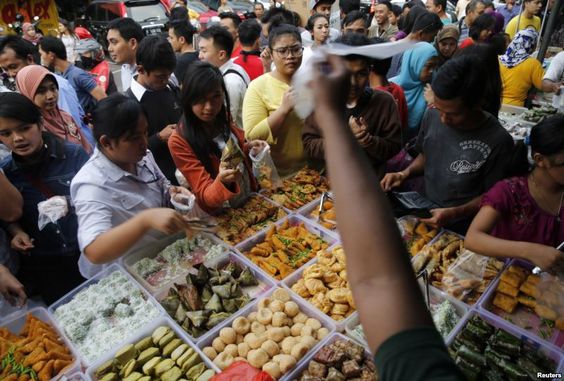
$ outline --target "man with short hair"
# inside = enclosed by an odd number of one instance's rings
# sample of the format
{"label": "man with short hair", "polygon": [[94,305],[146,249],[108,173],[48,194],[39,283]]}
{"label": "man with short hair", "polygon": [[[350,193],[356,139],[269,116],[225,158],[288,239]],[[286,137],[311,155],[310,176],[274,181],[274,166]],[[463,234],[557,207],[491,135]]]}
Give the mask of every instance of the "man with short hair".
{"label": "man with short hair", "polygon": [[75,90],[79,101],[86,114],[92,112],[97,102],[107,96],[103,88],[98,86],[92,75],[67,61],[67,55],[64,43],[59,39],[55,37],[44,37],[40,42],[39,47],[39,51],[41,58],[42,65],[48,67],[52,67],[66,79],[68,80]]}
{"label": "man with short hair", "polygon": [[231,58],[234,42],[231,34],[224,28],[220,26],[213,26],[201,32],[200,36],[199,47],[200,51],[199,56],[200,60],[207,62],[219,68],[223,76],[229,98],[231,115],[234,121],[239,128],[243,129],[242,116],[242,109],[243,101],[250,78],[242,67],[232,62]]}
{"label": "man with short hair", "polygon": [[124,92],[129,89],[133,76],[137,73],[136,58],[136,52],[139,44],[144,37],[143,31],[140,25],[131,18],[118,18],[111,21],[108,25],[107,30],[108,51],[112,60],[117,64],[121,64],[121,81],[122,87],[121,91]]}
{"label": "man with short hair", "polygon": [[174,72],[175,76],[180,84],[182,85],[185,74],[191,63],[198,60],[199,53],[193,48],[193,36],[197,32],[188,20],[176,20],[172,22],[171,21],[168,32],[168,40],[172,47],[174,52],[178,54],[176,65]]}
{"label": "man with short hair", "polygon": [[355,10],[347,14],[343,20],[342,32],[343,34],[350,33],[355,33],[367,36],[368,32],[368,24],[366,16],[362,12]]}
{"label": "man with short hair", "polygon": [[443,24],[444,25],[448,25],[452,23],[457,22],[457,17],[453,14],[447,13],[446,8],[447,10],[447,0],[426,0],[426,7],[428,11],[437,14],[440,18]]}
{"label": "man with short hair", "polygon": [[263,16],[265,11],[264,5],[263,3],[259,1],[255,1],[254,5],[253,6],[253,10],[255,14],[257,21],[261,22],[260,21],[260,20]]}
{"label": "man with short hair", "polygon": [[389,20],[389,17],[392,11],[392,7],[391,3],[387,0],[379,1],[375,6],[375,10],[373,19],[372,24],[368,30],[368,37],[371,38],[377,37],[382,39],[388,42],[398,31],[398,27],[391,24]]}
{"label": "man with short hair", "polygon": [[[393,97],[386,92],[379,90],[374,90],[369,87],[370,59],[366,57],[354,55],[344,56],[347,67],[351,74],[351,84],[347,100],[346,119],[358,143],[364,150],[372,166],[380,178],[384,175],[386,162],[398,153],[401,148],[402,129],[398,109]],[[315,114],[306,119],[302,136],[305,153],[309,156],[311,164],[319,169],[324,168],[325,150],[324,140],[321,130],[315,121]],[[341,36],[336,42],[351,46],[364,46],[372,43],[365,35],[352,33]]]}
{"label": "man with short hair", "polygon": [[477,17],[484,13],[486,8],[486,0],[471,0],[466,7],[466,16],[460,20],[458,25],[460,33],[459,41],[461,42],[469,37],[469,31],[470,27],[473,23]]}
{"label": "man with short hair", "polygon": [[539,34],[541,27],[541,19],[537,15],[540,11],[542,7],[542,3],[541,0],[524,0],[522,6],[522,12],[509,21],[506,26],[505,31],[509,36],[511,40],[512,40],[516,33],[521,30],[529,28],[533,28]]}
{"label": "man with short hair", "polygon": [[239,38],[238,29],[241,22],[240,17],[236,14],[232,12],[225,12],[219,14],[220,20],[220,25],[227,29],[227,30],[232,36],[234,43],[233,51],[231,55],[232,59],[238,57],[241,49]]}
{"label": "man with short hair", "polygon": [[505,4],[503,4],[497,7],[496,10],[498,12],[504,17],[504,28],[505,28],[511,19],[512,19],[520,13],[521,9],[521,5],[517,5],[515,0],[505,0]]}
{"label": "man with short hair", "polygon": [[[325,15],[330,21],[331,15],[331,11],[332,5],[336,0],[310,0],[310,15],[313,15],[317,13]],[[305,30],[301,33],[302,43],[303,47],[311,46],[313,43],[311,32]],[[329,41],[332,41],[339,37],[339,30],[330,27],[329,36]]]}
{"label": "man with short hair", "polygon": [[340,18],[342,20],[350,13],[354,11],[360,11],[360,0],[339,0]]}
{"label": "man with short hair", "polygon": [[178,89],[169,82],[176,65],[176,57],[171,46],[165,39],[155,36],[148,36],[141,41],[136,52],[136,58],[138,74],[134,77],[126,94],[139,102],[147,119],[148,147],[152,153],[157,164],[167,179],[174,185],[178,185],[175,175],[176,168],[172,159],[167,143],[170,136],[176,127],[182,113]]}
{"label": "man with short hair", "polygon": [[261,31],[261,26],[256,19],[248,19],[239,24],[239,38],[241,45],[240,55],[233,60],[234,63],[241,66],[247,73],[251,81],[264,73],[263,63],[260,57],[259,42]]}
{"label": "man with short hair", "polygon": [[[19,36],[11,35],[0,39],[0,65],[7,75],[10,80],[7,84],[8,89],[12,91],[16,91],[15,77],[20,70],[29,65],[36,64],[34,60],[34,50],[33,45]],[[69,113],[77,123],[79,123],[83,134],[94,147],[95,143],[91,129],[84,123],[84,111],[78,99],[76,92],[70,83],[60,75],[54,74],[59,89],[58,106],[59,108]]]}

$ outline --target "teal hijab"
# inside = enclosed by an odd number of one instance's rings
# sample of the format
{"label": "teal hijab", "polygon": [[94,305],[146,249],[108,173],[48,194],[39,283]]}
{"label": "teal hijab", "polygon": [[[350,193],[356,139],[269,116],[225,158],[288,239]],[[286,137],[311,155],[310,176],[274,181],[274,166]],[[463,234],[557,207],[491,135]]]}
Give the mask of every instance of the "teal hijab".
{"label": "teal hijab", "polygon": [[418,42],[414,48],[404,53],[402,60],[400,74],[390,79],[390,81],[395,83],[402,87],[404,91],[407,103],[408,111],[408,125],[410,129],[417,129],[421,121],[427,106],[427,103],[424,98],[424,93],[425,83],[421,82],[419,78],[421,72],[429,59],[438,55],[436,49],[432,44],[425,42]]}

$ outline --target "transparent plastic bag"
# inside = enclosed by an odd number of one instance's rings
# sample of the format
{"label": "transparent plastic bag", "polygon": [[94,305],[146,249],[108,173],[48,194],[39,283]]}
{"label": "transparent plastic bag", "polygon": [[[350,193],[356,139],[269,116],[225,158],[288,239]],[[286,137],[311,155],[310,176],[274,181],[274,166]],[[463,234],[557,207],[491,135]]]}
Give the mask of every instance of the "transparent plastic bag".
{"label": "transparent plastic bag", "polygon": [[54,196],[39,203],[37,207],[39,212],[38,221],[38,226],[39,230],[43,230],[46,225],[50,223],[54,223],[63,217],[67,215],[69,209],[67,200],[65,196]]}
{"label": "transparent plastic bag", "polygon": [[261,189],[275,189],[282,186],[282,182],[270,154],[270,146],[267,144],[262,150],[255,154],[251,152],[249,156],[252,162],[253,173]]}
{"label": "transparent plastic bag", "polygon": [[484,275],[490,258],[475,253],[465,248],[443,274],[442,280],[443,290],[459,300],[463,300],[473,292],[481,287],[484,280]]}
{"label": "transparent plastic bag", "polygon": [[192,194],[188,195],[181,193],[177,193],[172,195],[170,200],[172,204],[176,211],[183,215],[188,215],[193,210],[195,202],[195,196]]}

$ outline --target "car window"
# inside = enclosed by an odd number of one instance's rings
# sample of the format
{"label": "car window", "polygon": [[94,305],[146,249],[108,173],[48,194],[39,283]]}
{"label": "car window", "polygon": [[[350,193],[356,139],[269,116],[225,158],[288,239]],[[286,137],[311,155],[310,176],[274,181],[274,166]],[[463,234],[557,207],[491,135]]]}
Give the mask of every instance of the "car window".
{"label": "car window", "polygon": [[132,6],[128,7],[127,12],[128,12],[128,16],[138,22],[141,22],[153,20],[166,20],[167,18],[164,7],[160,4],[151,4],[153,5]]}
{"label": "car window", "polygon": [[206,5],[202,3],[194,1],[190,1],[187,3],[187,7],[199,13],[204,13],[208,11],[208,9]]}

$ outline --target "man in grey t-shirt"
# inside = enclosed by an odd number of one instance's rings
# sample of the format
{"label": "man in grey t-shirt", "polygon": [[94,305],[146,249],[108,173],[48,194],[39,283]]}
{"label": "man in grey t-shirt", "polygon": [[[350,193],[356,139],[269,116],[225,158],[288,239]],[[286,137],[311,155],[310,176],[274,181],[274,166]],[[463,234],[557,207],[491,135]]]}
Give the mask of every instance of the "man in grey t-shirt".
{"label": "man in grey t-shirt", "polygon": [[400,186],[405,179],[419,175],[424,175],[426,197],[441,207],[430,210],[432,217],[424,221],[436,226],[446,226],[463,232],[479,208],[481,195],[498,181],[504,178],[507,171],[513,148],[513,139],[492,115],[482,110],[484,67],[479,65],[476,57],[461,56],[452,59],[442,66],[432,82],[435,109],[429,109],[423,119],[417,142],[418,155],[408,168],[400,172],[386,174],[381,183],[385,191]]}

